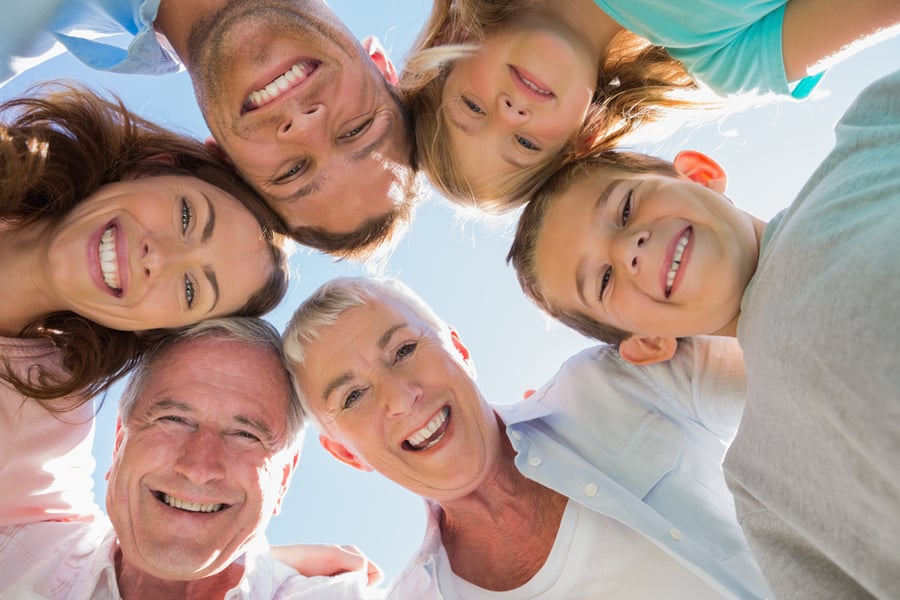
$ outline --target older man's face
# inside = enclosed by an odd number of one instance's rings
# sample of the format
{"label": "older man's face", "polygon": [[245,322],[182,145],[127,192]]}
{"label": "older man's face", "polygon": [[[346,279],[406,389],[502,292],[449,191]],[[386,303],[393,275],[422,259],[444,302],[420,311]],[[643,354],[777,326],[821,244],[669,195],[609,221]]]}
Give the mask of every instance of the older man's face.
{"label": "older man's face", "polygon": [[464,496],[476,489],[496,466],[501,432],[492,410],[481,396],[463,360],[464,346],[443,340],[415,312],[397,302],[373,302],[346,310],[307,350],[304,365],[296,374],[302,390],[324,429],[322,443],[334,456],[358,468],[375,470],[417,494],[440,501]]}
{"label": "older man's face", "polygon": [[119,424],[107,495],[107,511],[120,541],[123,560],[133,567],[155,577],[170,580],[196,579],[218,573],[234,561],[256,534],[261,533],[280,504],[297,456],[285,447],[287,440],[286,408],[289,396],[288,383],[275,354],[242,342],[203,338],[178,344],[164,357],[126,421]]}
{"label": "older man's face", "polygon": [[358,229],[367,220],[387,214],[403,197],[403,188],[410,175],[409,161],[410,145],[399,106],[390,93],[384,76],[366,51],[322,0],[233,0],[207,24],[196,28],[189,53],[190,69],[198,102],[214,137],[242,175],[255,187],[290,227],[316,227],[334,233],[347,233]]}

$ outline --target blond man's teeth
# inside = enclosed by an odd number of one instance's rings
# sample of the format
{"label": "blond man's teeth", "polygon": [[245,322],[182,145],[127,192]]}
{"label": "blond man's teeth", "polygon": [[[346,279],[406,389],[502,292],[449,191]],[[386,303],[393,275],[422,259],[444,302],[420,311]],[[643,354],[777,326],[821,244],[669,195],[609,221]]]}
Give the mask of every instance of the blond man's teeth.
{"label": "blond man's teeth", "polygon": [[667,274],[666,283],[666,297],[670,294],[676,275],[680,266],[682,257],[691,235],[692,229],[688,228],[677,243],[673,255],[673,259]]}
{"label": "blond man's teeth", "polygon": [[175,508],[191,512],[213,513],[221,510],[224,505],[220,503],[216,504],[210,503],[202,504],[183,500],[170,496],[166,494],[162,494],[163,501],[168,505]]}
{"label": "blond man's teeth", "polygon": [[104,231],[99,244],[99,251],[100,267],[105,284],[112,289],[116,290],[120,290],[120,281],[118,267],[116,245],[116,227],[110,226]]}
{"label": "blond man's teeth", "polygon": [[290,89],[307,78],[309,74],[314,68],[315,65],[309,61],[301,61],[293,66],[288,70],[265,87],[250,94],[247,100],[247,104],[257,105],[261,105],[275,99],[282,93]]}

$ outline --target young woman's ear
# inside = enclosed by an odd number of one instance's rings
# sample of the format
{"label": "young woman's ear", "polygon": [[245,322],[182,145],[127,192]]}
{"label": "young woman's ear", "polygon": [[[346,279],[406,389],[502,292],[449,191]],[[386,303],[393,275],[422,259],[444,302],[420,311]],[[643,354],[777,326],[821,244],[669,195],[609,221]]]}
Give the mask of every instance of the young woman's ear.
{"label": "young woman's ear", "polygon": [[707,155],[697,151],[687,150],[679,153],[675,158],[673,162],[676,170],[682,175],[721,194],[725,192],[727,185],[727,175],[725,169],[717,162]]}
{"label": "young woman's ear", "polygon": [[394,86],[399,83],[399,77],[395,67],[377,37],[373,36],[368,36],[361,41],[361,44],[370,58],[385,78],[387,82]]}
{"label": "young woman's ear", "polygon": [[648,337],[640,338],[633,336],[619,343],[619,353],[627,362],[637,365],[647,365],[667,361],[673,357],[677,349],[677,338],[667,337]]}

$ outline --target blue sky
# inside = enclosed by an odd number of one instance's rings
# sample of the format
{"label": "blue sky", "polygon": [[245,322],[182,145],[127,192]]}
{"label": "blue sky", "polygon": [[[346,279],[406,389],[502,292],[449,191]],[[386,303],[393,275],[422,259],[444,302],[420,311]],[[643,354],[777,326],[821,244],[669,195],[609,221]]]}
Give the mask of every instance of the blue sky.
{"label": "blue sky", "polygon": [[[477,365],[481,390],[490,402],[515,402],[526,389],[539,387],[566,358],[592,342],[549,321],[524,299],[504,258],[511,241],[512,221],[477,222],[460,218],[447,202],[435,196],[419,209],[412,228],[392,256],[385,273],[402,279],[420,293],[464,338]],[[729,171],[729,196],[739,205],[765,220],[787,206],[834,142],[832,128],[848,104],[867,83],[900,66],[900,40],[895,39],[866,50],[832,69],[820,84],[813,98],[803,102],[780,101],[748,109],[705,127],[683,129],[664,142],[638,148],[669,158],[684,147],[704,151],[718,160]],[[271,543],[315,542],[357,544],[391,576],[397,574],[422,539],[424,516],[422,501],[376,474],[358,472],[332,459],[319,448],[315,431],[311,429],[282,514],[272,521],[268,533]],[[19,95],[34,81],[58,78],[76,79],[120,94],[131,109],[146,117],[204,138],[209,134],[194,102],[189,79],[185,73],[157,77],[112,75],[91,71],[68,56],[60,56],[0,88],[0,99]],[[427,0],[335,0],[329,3],[359,37],[375,33],[396,61],[400,63],[431,5]],[[293,279],[287,299],[267,318],[281,330],[299,302],[322,282],[339,275],[364,274],[364,269],[301,249],[292,258]],[[102,505],[105,492],[103,476],[109,466],[118,388],[114,389],[98,417],[95,453],[97,460],[96,493]]]}

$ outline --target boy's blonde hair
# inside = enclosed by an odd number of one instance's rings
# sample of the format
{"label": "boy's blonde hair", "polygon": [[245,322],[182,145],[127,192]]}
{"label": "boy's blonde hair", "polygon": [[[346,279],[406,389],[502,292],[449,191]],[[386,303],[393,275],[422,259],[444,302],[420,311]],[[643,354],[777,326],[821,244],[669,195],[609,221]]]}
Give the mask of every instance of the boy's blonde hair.
{"label": "boy's blonde hair", "polygon": [[548,211],[555,201],[569,189],[575,180],[601,170],[613,174],[656,174],[665,176],[678,177],[678,173],[672,163],[663,159],[639,153],[607,151],[566,165],[556,173],[535,193],[526,206],[519,220],[516,233],[507,257],[507,263],[511,263],[515,270],[521,288],[527,297],[548,314],[585,336],[616,345],[631,337],[631,333],[600,322],[583,312],[563,309],[546,298],[538,280],[536,268],[536,249]]}
{"label": "boy's blonde hair", "polygon": [[443,89],[446,78],[456,61],[474,54],[487,36],[524,8],[536,4],[539,0],[434,0],[432,13],[407,58],[399,86],[404,102],[413,114],[415,140],[419,165],[440,193],[453,202],[497,214],[510,211],[520,206],[555,172],[568,162],[610,148],[642,125],[656,121],[671,109],[707,106],[710,102],[679,93],[699,89],[681,63],[670,57],[664,49],[628,31],[621,31],[613,41],[607,58],[599,71],[593,100],[580,131],[576,132],[557,156],[531,167],[476,187],[458,172],[444,129]]}

